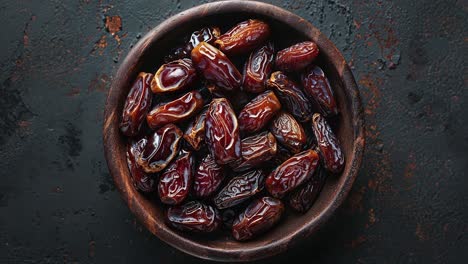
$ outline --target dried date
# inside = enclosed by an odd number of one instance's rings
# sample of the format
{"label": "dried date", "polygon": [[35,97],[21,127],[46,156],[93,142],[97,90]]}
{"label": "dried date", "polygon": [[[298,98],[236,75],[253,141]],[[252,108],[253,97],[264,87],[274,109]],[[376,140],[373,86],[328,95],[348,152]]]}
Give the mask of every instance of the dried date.
{"label": "dried date", "polygon": [[270,126],[271,133],[275,136],[278,141],[294,153],[298,153],[306,142],[306,135],[303,128],[301,124],[295,120],[293,116],[285,112],[280,112],[273,120]]}
{"label": "dried date", "polygon": [[135,157],[141,152],[142,148],[146,143],[146,139],[135,142],[129,143],[128,146],[126,156],[127,154],[127,162],[131,177],[133,183],[136,188],[142,192],[149,193],[155,190],[155,182],[154,178],[150,175],[144,172],[142,168],[136,163]]}
{"label": "dried date", "polygon": [[196,71],[191,60],[187,58],[173,61],[162,65],[155,74],[151,82],[151,90],[155,93],[163,93],[170,92],[179,91],[183,90],[192,85],[196,82],[197,78]]}
{"label": "dried date", "polygon": [[172,205],[179,204],[185,200],[188,195],[190,191],[193,178],[194,162],[192,153],[188,151],[182,150],[179,154],[175,161],[170,164],[164,171],[161,176],[159,180],[158,189],[159,196],[162,203]]}
{"label": "dried date", "polygon": [[310,65],[301,76],[302,84],[304,88],[305,93],[314,99],[314,100],[320,108],[321,112],[326,116],[332,115],[336,115],[338,112],[338,110],[334,96],[333,91],[327,78],[321,68],[315,65]]}
{"label": "dried date", "polygon": [[281,104],[275,94],[271,91],[266,91],[256,97],[251,101],[245,105],[245,106],[239,114],[238,119],[240,131],[248,134],[256,132],[261,130],[275,115],[281,108]]}
{"label": "dried date", "polygon": [[177,60],[186,58],[190,58],[190,51],[187,51],[186,46],[187,45],[182,45],[180,46],[175,48],[170,51],[169,54],[164,57],[164,62],[167,63]]}
{"label": "dried date", "polygon": [[193,192],[194,196],[201,198],[205,198],[211,196],[220,186],[224,178],[224,169],[219,165],[218,165],[210,154],[209,154],[201,161],[195,174],[193,185]]}
{"label": "dried date", "polygon": [[295,117],[301,122],[309,121],[313,113],[310,102],[306,96],[296,83],[287,77],[284,73],[278,71],[273,73],[272,73],[270,78],[267,82],[268,86],[272,88],[275,92],[284,107]]}
{"label": "dried date", "polygon": [[153,74],[141,72],[138,76],[131,88],[126,100],[123,110],[121,120],[119,127],[121,131],[124,135],[132,137],[138,135],[140,132],[146,116],[151,106],[152,99],[152,95],[150,91],[150,84]]}
{"label": "dried date", "polygon": [[251,239],[269,230],[280,220],[284,210],[284,205],[280,200],[270,197],[263,197],[255,200],[241,213],[235,221],[232,227],[232,234],[236,240],[243,241]]}
{"label": "dried date", "polygon": [[264,164],[268,161],[275,157],[277,150],[277,143],[275,138],[272,134],[267,132],[263,132],[263,133],[246,138],[241,141],[241,146],[242,154],[240,159],[228,165],[235,171],[244,171],[253,168],[257,168]]}
{"label": "dried date", "polygon": [[315,202],[325,183],[326,178],[326,174],[323,170],[319,168],[315,173],[311,179],[304,184],[293,191],[289,197],[289,203],[292,208],[299,212],[304,213],[310,209]]}
{"label": "dried date", "polygon": [[219,209],[223,209],[231,207],[239,204],[245,201],[256,194],[263,190],[265,174],[260,170],[252,170],[241,175],[233,177],[219,192],[213,199],[215,206]]}
{"label": "dried date", "polygon": [[342,171],[344,167],[345,162],[345,158],[338,139],[333,132],[327,121],[320,114],[316,113],[312,119],[312,124],[314,133],[317,140],[317,144],[324,164],[327,170],[333,173],[338,173]]}
{"label": "dried date", "polygon": [[187,44],[186,49],[189,54],[193,49],[195,47],[200,43],[202,42],[206,42],[212,45],[213,45],[216,40],[220,35],[220,29],[217,27],[206,27],[192,33]]}
{"label": "dried date", "polygon": [[286,193],[290,192],[311,178],[319,163],[319,156],[314,150],[307,150],[297,154],[287,160],[274,170],[267,178],[265,182],[265,187],[272,196],[278,198],[282,198]]}
{"label": "dried date", "polygon": [[291,46],[278,52],[276,56],[276,60],[275,62],[276,68],[282,71],[290,72],[295,71],[299,71],[303,69],[313,61],[317,57],[319,53],[319,49],[316,43],[309,41],[304,41]]}
{"label": "dried date", "polygon": [[205,140],[205,124],[207,108],[205,108],[205,110],[200,113],[190,124],[187,128],[184,134],[184,138],[191,146],[194,150],[200,150],[201,147]]}
{"label": "dried date", "polygon": [[250,55],[247,61],[244,66],[243,81],[243,90],[248,92],[255,93],[259,93],[265,91],[266,87],[266,83],[272,71],[274,62],[274,47],[271,41],[256,50]]}
{"label": "dried date", "polygon": [[218,229],[221,224],[221,218],[219,213],[217,209],[209,205],[196,201],[190,201],[181,205],[170,207],[167,212],[167,220],[170,225],[182,231],[199,232],[212,232]]}

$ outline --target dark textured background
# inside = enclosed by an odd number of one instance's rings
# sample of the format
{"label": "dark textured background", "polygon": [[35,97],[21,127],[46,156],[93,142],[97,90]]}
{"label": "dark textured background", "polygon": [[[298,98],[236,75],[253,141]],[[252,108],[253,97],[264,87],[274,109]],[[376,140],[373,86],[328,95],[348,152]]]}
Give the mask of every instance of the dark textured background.
{"label": "dark textured background", "polygon": [[[134,218],[115,189],[104,160],[101,133],[105,97],[117,65],[142,35],[171,15],[198,4],[194,2],[143,0],[104,1],[76,0],[61,1],[3,0],[0,4],[1,45],[0,56],[0,263],[198,263],[202,261],[175,250],[146,231]],[[263,262],[290,263],[309,257],[321,263],[463,263],[468,256],[468,174],[468,136],[467,83],[468,3],[464,1],[373,1],[318,0],[314,1],[270,1],[310,21],[334,41],[352,67],[364,102],[367,132],[367,147],[361,171],[346,203],[318,235],[322,239],[308,241],[279,256]]]}

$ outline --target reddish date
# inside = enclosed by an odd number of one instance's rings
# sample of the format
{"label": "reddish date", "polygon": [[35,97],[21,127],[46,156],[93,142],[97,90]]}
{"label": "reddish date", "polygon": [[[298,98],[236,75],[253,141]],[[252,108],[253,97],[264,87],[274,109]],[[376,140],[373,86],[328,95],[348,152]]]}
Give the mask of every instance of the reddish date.
{"label": "reddish date", "polygon": [[245,201],[256,194],[263,190],[265,174],[260,170],[252,170],[241,175],[233,177],[220,191],[213,199],[215,206],[219,209],[223,209],[231,207],[239,204]]}
{"label": "reddish date", "polygon": [[236,116],[229,102],[224,98],[217,98],[212,100],[206,115],[206,119],[205,123],[206,129],[206,140],[212,155],[218,164],[226,164],[238,159],[241,154],[241,143],[238,124]]}
{"label": "reddish date", "polygon": [[247,53],[251,51],[260,45],[267,40],[270,35],[270,29],[269,25],[262,21],[254,19],[250,19],[239,23],[218,38],[214,43],[219,46],[220,50],[229,55],[237,55]]}
{"label": "reddish date", "polygon": [[131,88],[126,100],[122,114],[121,121],[119,125],[121,132],[125,135],[130,137],[135,136],[139,134],[144,123],[145,117],[151,106],[152,99],[152,95],[150,89],[150,84],[153,74],[141,72],[138,76]]}
{"label": "reddish date", "polygon": [[192,153],[188,151],[182,150],[179,154],[175,161],[170,164],[164,171],[161,176],[159,181],[158,190],[159,196],[162,203],[172,205],[179,204],[185,200],[188,195],[191,188],[192,181],[193,177],[194,161]]}
{"label": "reddish date", "polygon": [[293,191],[289,197],[289,203],[292,208],[299,212],[304,213],[310,209],[315,202],[325,183],[326,178],[326,174],[323,169],[319,169],[315,173],[312,178],[303,185]]}
{"label": "reddish date", "polygon": [[290,72],[295,71],[299,71],[303,69],[308,65],[317,57],[319,53],[319,49],[316,43],[309,41],[304,41],[291,46],[278,52],[276,58],[275,64],[278,69],[282,71]]}
{"label": "reddish date", "polygon": [[287,77],[284,73],[278,71],[273,73],[270,78],[267,82],[268,86],[271,87],[279,98],[283,106],[295,117],[301,122],[309,121],[313,113],[310,102],[302,91],[296,83]]}
{"label": "reddish date", "polygon": [[200,113],[190,124],[187,128],[184,134],[184,139],[190,144],[193,149],[198,151],[201,147],[205,140],[205,124],[207,108],[205,108],[205,110]]}
{"label": "reddish date", "polygon": [[281,104],[275,94],[271,91],[266,91],[256,97],[245,106],[240,113],[238,119],[240,131],[248,134],[256,132],[261,130],[274,116],[281,108]]}
{"label": "reddish date", "polygon": [[285,112],[280,112],[273,120],[270,126],[271,133],[275,136],[278,141],[294,153],[298,153],[306,142],[306,135],[303,128],[301,124],[295,120],[293,116]]}
{"label": "reddish date", "polygon": [[155,93],[161,93],[178,91],[183,90],[188,87],[194,84],[197,79],[196,71],[191,60],[186,58],[173,61],[162,65],[155,74],[151,82],[151,90]]}
{"label": "reddish date", "polygon": [[266,189],[273,197],[282,198],[286,193],[290,192],[312,177],[319,163],[319,156],[314,150],[307,150],[297,154],[287,160],[274,170],[267,178],[265,182]]}
{"label": "reddish date", "polygon": [[204,77],[207,81],[226,91],[236,91],[240,89],[242,76],[235,66],[224,53],[209,44],[205,42],[202,42],[194,48],[191,53],[191,56],[196,68]]}
{"label": "reddish date", "polygon": [[324,117],[317,113],[312,117],[312,124],[314,133],[317,140],[318,147],[326,169],[333,173],[338,173],[343,170],[345,161],[344,154],[341,148],[340,143],[338,139],[333,132]]}
{"label": "reddish date", "polygon": [[280,200],[269,197],[263,197],[252,202],[238,217],[234,222],[232,229],[232,234],[236,240],[243,241],[251,239],[265,232],[270,229],[280,220],[284,210],[284,205]]}
{"label": "reddish date", "polygon": [[147,123],[152,130],[170,123],[177,123],[185,120],[197,113],[202,109],[203,105],[203,99],[199,91],[192,91],[175,100],[158,106],[156,107],[148,113],[147,118]]}
{"label": "reddish date", "polygon": [[222,167],[216,163],[212,156],[209,153],[201,162],[195,174],[193,185],[193,192],[194,196],[201,198],[205,198],[210,196],[218,189],[224,178],[224,171]]}
{"label": "reddish date", "polygon": [[196,201],[191,201],[181,205],[176,206],[168,208],[167,215],[167,219],[168,223],[177,229],[182,231],[199,232],[212,232],[218,229],[221,224],[221,218],[219,213],[217,209],[209,205]]}
{"label": "reddish date", "polygon": [[314,100],[320,108],[321,112],[326,116],[338,114],[338,110],[334,96],[333,91],[327,78],[321,68],[315,65],[310,65],[301,76],[302,84],[304,88],[305,93],[314,99]]}
{"label": "reddish date", "polygon": [[202,42],[206,42],[212,45],[213,45],[216,40],[220,35],[220,29],[217,27],[206,27],[192,33],[186,47],[186,50],[190,53],[193,49],[195,47],[200,43]]}
{"label": "reddish date", "polygon": [[131,177],[133,183],[136,188],[142,192],[149,193],[155,190],[155,181],[152,176],[144,172],[142,168],[140,168],[136,162],[135,158],[138,153],[141,153],[141,149],[146,143],[145,139],[142,141],[134,142],[128,144],[127,153],[127,162]]}
{"label": "reddish date", "polygon": [[274,62],[274,47],[271,41],[256,50],[250,55],[247,61],[244,66],[243,83],[242,89],[248,92],[255,93],[259,93],[265,91],[266,87],[266,82],[270,75],[272,71]]}
{"label": "reddish date", "polygon": [[147,138],[143,139],[144,144],[142,144],[141,151],[136,157],[137,162],[143,169],[146,173],[155,173],[164,169],[172,160],[177,155],[180,140],[183,134],[181,130],[176,126],[172,124],[168,124],[154,132]]}
{"label": "reddish date", "polygon": [[244,171],[253,168],[257,168],[273,158],[276,154],[277,150],[277,143],[275,138],[272,134],[267,132],[263,132],[263,133],[243,139],[241,142],[242,157],[238,160],[230,164],[229,164],[234,171]]}

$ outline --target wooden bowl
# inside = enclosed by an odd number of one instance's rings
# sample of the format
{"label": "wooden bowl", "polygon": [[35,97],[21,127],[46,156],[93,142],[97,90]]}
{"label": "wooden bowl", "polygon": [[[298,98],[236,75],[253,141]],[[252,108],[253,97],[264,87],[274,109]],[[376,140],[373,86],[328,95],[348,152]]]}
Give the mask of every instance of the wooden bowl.
{"label": "wooden bowl", "polygon": [[[180,13],[168,19],[145,35],[129,53],[120,66],[115,76],[107,98],[103,128],[103,136],[106,160],[116,185],[129,208],[146,227],[150,231],[162,240],[180,250],[201,258],[222,261],[248,261],[268,257],[282,252],[310,235],[323,225],[343,202],[351,188],[360,166],[365,144],[362,108],[359,93],[353,76],[341,53],[329,39],[307,21],[300,17],[276,6],[258,2],[246,1],[225,1],[201,5]],[[335,92],[341,114],[337,120],[334,129],[342,144],[346,159],[345,169],[341,174],[328,177],[326,184],[314,206],[306,213],[302,215],[291,212],[285,214],[280,224],[267,233],[251,241],[245,242],[237,242],[228,233],[216,236],[196,235],[175,231],[164,223],[164,209],[161,204],[144,196],[133,187],[127,166],[125,153],[126,147],[126,139],[119,131],[118,124],[126,97],[132,82],[140,71],[153,72],[162,64],[162,58],[176,43],[180,43],[180,38],[204,26],[217,25],[224,31],[238,22],[249,18],[259,18],[269,23],[273,31],[273,38],[277,47],[282,48],[302,40],[312,40],[318,44],[320,51],[318,62],[327,75]]]}

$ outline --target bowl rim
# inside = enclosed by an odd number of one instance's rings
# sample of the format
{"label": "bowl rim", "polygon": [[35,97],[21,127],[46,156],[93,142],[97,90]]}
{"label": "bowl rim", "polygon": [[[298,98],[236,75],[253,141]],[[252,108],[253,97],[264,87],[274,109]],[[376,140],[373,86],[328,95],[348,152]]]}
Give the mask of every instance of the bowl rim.
{"label": "bowl rim", "polygon": [[[223,261],[250,261],[268,257],[284,251],[314,232],[328,220],[345,199],[351,188],[359,170],[361,163],[365,145],[364,126],[364,119],[359,91],[352,73],[343,56],[333,43],[308,21],[293,13],[276,6],[267,3],[252,1],[228,0],[199,5],[179,13],[167,19],[151,30],[130,50],[116,72],[115,77],[108,92],[105,108],[103,124],[103,139],[105,156],[108,167],[117,187],[132,213],[139,219],[149,231],[170,245],[188,254],[205,259]],[[154,40],[163,36],[171,29],[187,23],[187,17],[201,17],[220,13],[221,12],[248,12],[268,17],[289,25],[315,41],[319,47],[326,46],[329,53],[327,55],[331,61],[340,61],[340,65],[335,64],[342,82],[342,87],[350,97],[352,124],[354,131],[354,138],[352,142],[352,156],[351,167],[348,174],[344,174],[340,177],[346,177],[342,187],[315,219],[308,219],[307,223],[282,238],[265,245],[254,246],[247,248],[220,248],[210,247],[184,237],[154,219],[146,210],[150,210],[135,195],[136,190],[123,177],[128,177],[128,168],[112,157],[123,148],[116,146],[116,138],[120,137],[118,123],[120,112],[116,112],[118,97],[118,90],[122,85],[122,81],[128,79],[130,70],[138,66],[138,57]]]}

